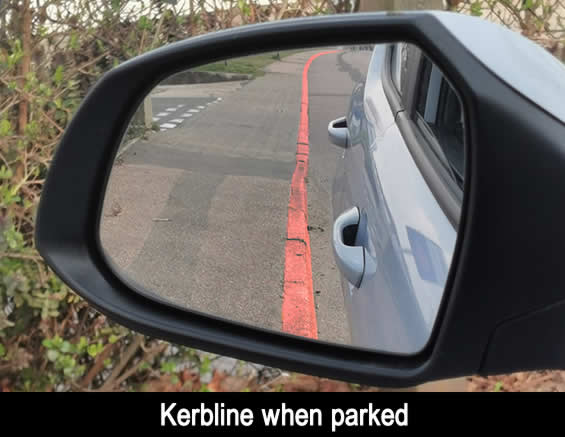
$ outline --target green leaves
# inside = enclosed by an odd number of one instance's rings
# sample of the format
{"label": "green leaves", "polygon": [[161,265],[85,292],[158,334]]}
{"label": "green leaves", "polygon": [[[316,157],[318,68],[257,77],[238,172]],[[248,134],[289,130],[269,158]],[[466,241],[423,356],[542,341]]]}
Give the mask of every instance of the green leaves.
{"label": "green leaves", "polygon": [[33,121],[28,122],[26,126],[25,125],[24,133],[31,141],[36,140],[40,133],[40,127],[37,121],[35,120],[31,120]]}
{"label": "green leaves", "polygon": [[176,367],[177,367],[176,363],[173,361],[166,361],[162,363],[160,369],[161,372],[164,373],[170,374],[176,371]]}
{"label": "green leaves", "polygon": [[61,352],[65,353],[69,353],[75,351],[75,349],[74,347],[71,343],[67,341],[63,341],[60,348]]}
{"label": "green leaves", "polygon": [[13,44],[11,48],[12,52],[7,56],[6,63],[6,67],[10,69],[16,66],[22,58],[23,56],[23,52],[21,47],[21,43],[19,39],[16,39]]}
{"label": "green leaves", "polygon": [[[95,358],[104,348],[104,344],[100,342],[89,344],[87,338],[82,335],[76,344],[57,336],[53,337],[43,339],[42,346],[46,348],[46,359],[53,365],[53,369],[63,373],[59,377],[55,377],[55,382],[60,381],[62,376],[67,377],[73,380],[83,375],[87,367],[84,362],[86,357]],[[111,360],[106,359],[104,363],[108,366],[111,365]]]}
{"label": "green leaves", "polygon": [[87,351],[88,355],[94,358],[101,353],[104,348],[104,345],[100,342],[95,344],[91,344],[87,347]]}
{"label": "green leaves", "polygon": [[0,248],[5,245],[11,250],[14,251],[23,248],[24,244],[23,235],[17,231],[14,225],[12,225],[5,229],[0,240]]}
{"label": "green leaves", "polygon": [[[17,194],[17,190],[11,185],[7,183],[0,185],[0,205],[3,208],[7,208],[11,205],[19,203],[21,201],[21,197]],[[23,242],[23,238],[17,231],[13,230],[7,230],[3,236],[4,240],[9,242],[9,248],[13,250],[23,248],[23,244],[19,244]],[[0,247],[2,243],[2,237],[0,237]]]}
{"label": "green leaves", "polygon": [[86,349],[88,345],[88,343],[85,336],[81,336],[79,341],[76,346],[78,354],[79,353],[83,353]]}
{"label": "green leaves", "polygon": [[12,135],[12,127],[10,122],[6,119],[2,119],[1,121],[0,119],[0,137]]}
{"label": "green leaves", "polygon": [[249,4],[244,0],[238,0],[238,6],[243,16],[249,17],[251,14],[251,8]]}
{"label": "green leaves", "polygon": [[151,30],[152,26],[152,23],[150,19],[146,16],[141,16],[138,21],[137,25],[138,29],[143,30]]}
{"label": "green leaves", "polygon": [[75,32],[73,32],[70,37],[69,42],[69,48],[72,50],[76,50],[78,47],[78,34]]}
{"label": "green leaves", "polygon": [[210,372],[211,362],[210,358],[208,356],[204,356],[201,361],[200,368],[200,370],[199,368],[201,374],[206,374]]}
{"label": "green leaves", "polygon": [[[78,342],[74,343],[65,340],[59,336],[54,336],[56,337],[43,339],[42,344],[48,351],[55,351],[58,353],[78,355],[81,356],[87,354],[94,357],[105,347],[100,342],[91,344],[89,345],[85,336],[81,336]],[[57,354],[51,354],[52,358]]]}
{"label": "green leaves", "polygon": [[0,180],[9,180],[13,177],[13,173],[11,169],[12,168],[8,168],[4,165],[3,164],[0,168]]}
{"label": "green leaves", "polygon": [[63,65],[59,65],[56,69],[54,74],[53,76],[53,80],[56,85],[60,85],[63,80],[63,73],[64,69]]}
{"label": "green leaves", "polygon": [[[60,336],[56,336],[50,339],[44,339],[41,344],[47,349],[46,356],[47,360],[54,365],[55,370],[62,371],[63,375],[72,379],[82,376],[86,368],[86,365],[77,365],[77,360],[82,353],[80,345],[74,345],[68,341],[64,340]],[[85,338],[81,337],[81,341]]]}
{"label": "green leaves", "polygon": [[51,349],[47,351],[47,357],[49,361],[54,362],[56,361],[60,354],[57,350],[53,349]]}
{"label": "green leaves", "polygon": [[6,351],[4,346],[1,342],[0,344],[0,358],[1,358],[5,357],[6,353]]}
{"label": "green leaves", "polygon": [[471,9],[470,7],[471,15],[476,16],[481,16],[482,14],[482,6],[481,2],[477,0],[472,3],[471,4]]}

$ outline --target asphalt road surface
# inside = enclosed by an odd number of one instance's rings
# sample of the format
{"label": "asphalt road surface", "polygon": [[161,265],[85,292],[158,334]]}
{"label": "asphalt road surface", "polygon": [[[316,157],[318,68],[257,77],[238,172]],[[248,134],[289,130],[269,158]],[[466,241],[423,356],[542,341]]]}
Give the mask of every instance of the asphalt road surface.
{"label": "asphalt road surface", "polygon": [[[238,82],[160,87],[152,97],[153,115],[162,130],[129,146],[116,162],[108,186],[101,225],[102,244],[107,253],[129,278],[163,298],[183,307],[277,331],[281,329],[284,257],[290,182],[294,170],[303,68],[310,56],[322,50],[315,50],[293,55],[271,65],[267,74],[247,83]],[[332,222],[331,187],[341,150],[328,142],[327,122],[347,113],[351,93],[356,79],[344,65],[366,70],[371,52],[348,52],[321,56],[312,63],[309,74],[310,159],[308,181],[308,212],[319,339],[332,342],[350,343],[339,278],[330,243]]]}
{"label": "asphalt road surface", "polygon": [[222,97],[213,98],[212,96],[208,97],[188,97],[184,98],[166,97],[160,97],[156,93],[152,97],[153,122],[158,124],[161,132],[169,129],[173,129],[181,125],[190,123],[193,117],[206,109],[209,105],[221,102]]}

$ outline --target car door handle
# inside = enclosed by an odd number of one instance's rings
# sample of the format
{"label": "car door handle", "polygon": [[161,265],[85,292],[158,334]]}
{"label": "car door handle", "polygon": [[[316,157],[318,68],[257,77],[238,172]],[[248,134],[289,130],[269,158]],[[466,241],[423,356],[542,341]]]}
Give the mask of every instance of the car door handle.
{"label": "car door handle", "polygon": [[338,268],[347,280],[353,285],[358,288],[361,283],[365,268],[365,249],[361,246],[355,246],[355,238],[357,233],[360,220],[360,215],[358,207],[354,207],[340,214],[334,222],[332,237],[332,243],[334,255]]}
{"label": "car door handle", "polygon": [[329,138],[332,144],[336,145],[342,148],[347,148],[348,143],[349,139],[349,135],[347,125],[346,117],[341,117],[331,121],[328,126],[328,132]]}

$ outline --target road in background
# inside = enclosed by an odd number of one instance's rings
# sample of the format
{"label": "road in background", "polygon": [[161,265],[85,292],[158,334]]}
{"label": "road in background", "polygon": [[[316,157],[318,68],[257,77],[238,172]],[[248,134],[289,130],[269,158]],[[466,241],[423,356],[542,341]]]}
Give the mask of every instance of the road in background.
{"label": "road in background", "polygon": [[220,103],[209,106],[188,123],[166,131],[152,133],[147,141],[139,141],[122,154],[121,165],[115,166],[109,185],[109,193],[102,231],[102,244],[120,266],[138,283],[183,307],[276,330],[280,329],[285,236],[290,178],[294,168],[301,62],[290,63],[292,72],[278,73],[258,78],[247,84],[229,87],[227,83],[162,87],[159,94],[164,97],[223,97]]}
{"label": "road in background", "polygon": [[[290,56],[269,66],[265,75],[246,84],[232,83],[158,87],[159,98],[152,98],[154,115],[172,112],[176,116],[162,115],[158,123],[172,123],[189,105],[201,111],[165,131],[152,133],[147,140],[135,143],[122,155],[111,176],[101,225],[103,245],[109,256],[138,283],[180,306],[274,330],[280,331],[287,215],[290,181],[294,169],[302,71],[305,63],[316,50]],[[327,140],[327,125],[330,120],[346,114],[353,84],[351,75],[343,67],[344,62],[368,63],[370,52],[338,55],[325,55],[315,60],[310,69],[310,166],[307,184],[313,279],[317,309],[319,339],[333,342],[350,343],[342,294],[330,244],[332,220],[331,203],[331,184],[341,151]]]}
{"label": "road in background", "polygon": [[159,126],[159,131],[175,128],[186,122],[190,122],[193,117],[206,109],[211,104],[217,103],[221,101],[221,97],[215,98],[211,97],[205,98],[182,98],[160,97],[157,95],[152,95],[153,122]]}

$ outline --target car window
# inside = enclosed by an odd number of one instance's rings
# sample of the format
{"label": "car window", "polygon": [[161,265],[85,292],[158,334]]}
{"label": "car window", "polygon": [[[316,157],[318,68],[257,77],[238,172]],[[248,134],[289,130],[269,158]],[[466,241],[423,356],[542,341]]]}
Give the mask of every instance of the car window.
{"label": "car window", "polygon": [[389,70],[390,72],[390,77],[395,89],[400,96],[404,99],[410,86],[408,82],[415,76],[415,70],[414,66],[418,61],[421,55],[421,51],[415,44],[403,43],[390,44]]}
{"label": "car window", "polygon": [[424,57],[419,80],[419,88],[416,106],[416,116],[427,131],[428,136],[433,138],[431,147],[458,186],[462,189],[464,177],[464,151],[463,112],[458,96],[438,68],[428,58]]}

